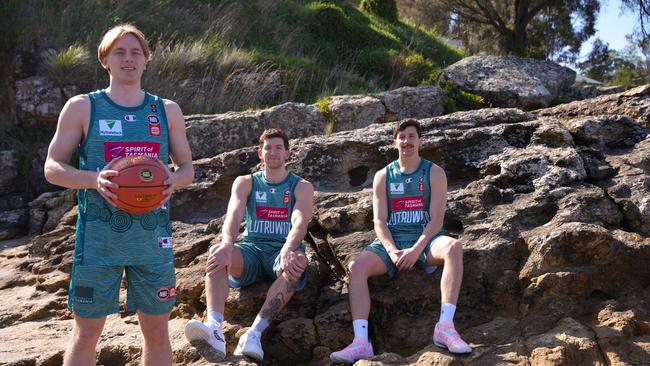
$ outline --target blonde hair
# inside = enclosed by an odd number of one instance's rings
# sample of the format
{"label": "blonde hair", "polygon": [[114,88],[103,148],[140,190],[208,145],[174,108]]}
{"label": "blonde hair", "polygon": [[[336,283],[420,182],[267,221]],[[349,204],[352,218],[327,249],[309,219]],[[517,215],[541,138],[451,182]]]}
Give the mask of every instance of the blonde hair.
{"label": "blonde hair", "polygon": [[101,64],[102,61],[108,54],[113,45],[122,37],[128,34],[135,36],[141,45],[146,62],[150,61],[151,54],[148,43],[143,33],[138,28],[131,24],[120,24],[107,31],[103,37],[98,49],[98,58]]}

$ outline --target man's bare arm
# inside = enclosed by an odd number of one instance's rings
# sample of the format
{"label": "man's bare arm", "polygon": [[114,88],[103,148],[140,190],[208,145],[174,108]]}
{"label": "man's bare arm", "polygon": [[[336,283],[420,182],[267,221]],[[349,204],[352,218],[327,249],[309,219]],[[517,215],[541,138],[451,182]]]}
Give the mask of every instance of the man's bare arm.
{"label": "man's bare arm", "polygon": [[165,109],[168,120],[169,132],[170,155],[174,164],[177,168],[172,174],[173,189],[183,188],[193,182],[194,172],[190,147],[187,138],[184,118],[180,108],[174,101],[165,100]]}
{"label": "man's bare arm", "polygon": [[382,169],[376,173],[373,182],[373,219],[375,232],[378,238],[386,250],[389,254],[398,250],[394,242],[392,235],[389,230],[387,222],[388,218],[388,210],[386,192],[386,169]]}
{"label": "man's bare arm", "polygon": [[312,184],[304,180],[301,180],[296,187],[295,192],[296,201],[291,218],[292,227],[288,235],[283,249],[294,251],[298,249],[307,232],[307,226],[312,217],[314,190]]}

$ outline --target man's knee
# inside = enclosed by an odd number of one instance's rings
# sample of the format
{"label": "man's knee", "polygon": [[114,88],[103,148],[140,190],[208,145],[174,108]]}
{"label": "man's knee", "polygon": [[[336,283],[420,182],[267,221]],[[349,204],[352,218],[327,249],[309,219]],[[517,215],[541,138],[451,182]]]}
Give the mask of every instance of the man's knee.
{"label": "man's knee", "polygon": [[461,241],[457,239],[452,239],[445,248],[443,253],[445,258],[462,258],[463,252],[463,245]]}
{"label": "man's knee", "polygon": [[364,261],[354,260],[349,263],[348,268],[350,279],[367,279],[368,275],[367,274],[367,266],[366,266]]}
{"label": "man's knee", "polygon": [[144,314],[139,316],[141,330],[145,339],[148,343],[159,344],[163,344],[169,341],[168,322],[169,315],[159,315],[161,316],[145,315]]}
{"label": "man's knee", "polygon": [[101,335],[103,328],[104,323],[102,322],[95,321],[95,319],[90,319],[86,320],[77,320],[75,323],[73,333],[73,342],[75,347],[90,348],[94,349]]}

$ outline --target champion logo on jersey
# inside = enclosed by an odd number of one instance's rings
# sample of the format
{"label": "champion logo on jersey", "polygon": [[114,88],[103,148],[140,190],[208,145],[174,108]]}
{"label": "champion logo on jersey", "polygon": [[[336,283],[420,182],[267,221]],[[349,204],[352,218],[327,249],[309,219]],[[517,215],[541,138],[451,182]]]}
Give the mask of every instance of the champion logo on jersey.
{"label": "champion logo on jersey", "polygon": [[403,194],[404,192],[404,183],[400,182],[398,183],[390,183],[390,193],[395,194]]}
{"label": "champion logo on jersey", "polygon": [[267,193],[263,191],[257,191],[256,190],[255,195],[256,202],[267,202]]}
{"label": "champion logo on jersey", "polygon": [[136,121],[136,115],[125,115],[124,118],[124,120],[128,122],[132,122]]}
{"label": "champion logo on jersey", "polygon": [[271,194],[275,194],[276,193],[276,189],[274,188],[270,188],[269,191]]}
{"label": "champion logo on jersey", "polygon": [[173,247],[173,242],[172,237],[161,237],[158,239],[159,247],[159,248],[164,249],[168,249]]}
{"label": "champion logo on jersey", "polygon": [[100,136],[123,136],[122,129],[122,125],[121,120],[99,120],[99,132]]}
{"label": "champion logo on jersey", "polygon": [[405,181],[406,184],[408,184],[412,182],[412,178],[406,178]]}

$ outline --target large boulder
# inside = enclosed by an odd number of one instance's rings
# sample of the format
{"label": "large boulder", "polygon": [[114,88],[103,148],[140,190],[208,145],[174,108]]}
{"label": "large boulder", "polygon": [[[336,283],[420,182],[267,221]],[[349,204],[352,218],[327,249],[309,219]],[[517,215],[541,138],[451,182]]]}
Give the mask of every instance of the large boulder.
{"label": "large boulder", "polygon": [[258,138],[263,131],[268,128],[279,128],[286,132],[289,138],[297,138],[324,133],[325,119],[318,111],[316,106],[297,103],[286,103],[265,110],[246,112],[231,112],[215,115],[191,115],[186,118],[187,134],[192,151],[194,159],[211,157],[220,153],[258,144]]}
{"label": "large boulder", "polygon": [[478,55],[465,58],[448,67],[444,71],[444,77],[466,91],[482,96],[495,107],[516,107],[528,110],[549,106],[552,100],[558,96],[562,90],[571,86],[574,82],[576,75],[575,71],[552,62],[513,56]]}
{"label": "large boulder", "polygon": [[34,76],[25,79],[17,80],[15,84],[16,86],[16,101],[18,108],[18,115],[24,120],[55,121],[60,111],[63,106],[64,96],[61,89],[54,87],[54,83],[46,77],[42,76]]}

